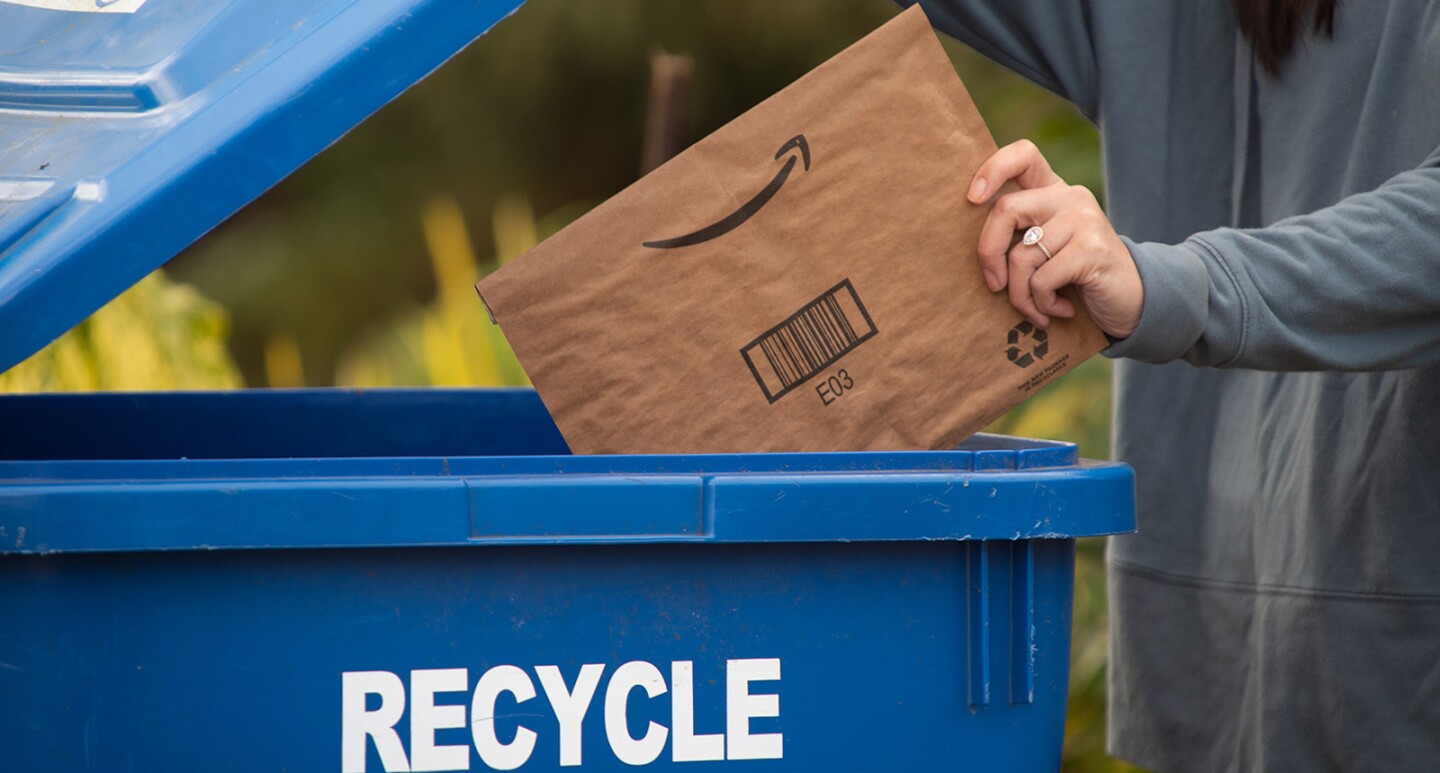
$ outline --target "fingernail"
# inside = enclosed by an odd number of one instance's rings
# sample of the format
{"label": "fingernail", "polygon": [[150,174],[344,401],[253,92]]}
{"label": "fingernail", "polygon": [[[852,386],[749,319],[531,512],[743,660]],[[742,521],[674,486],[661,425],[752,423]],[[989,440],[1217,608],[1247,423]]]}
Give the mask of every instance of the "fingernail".
{"label": "fingernail", "polygon": [[986,268],[983,273],[986,283],[991,292],[995,292],[1001,289],[999,281],[995,274]]}
{"label": "fingernail", "polygon": [[981,178],[977,178],[972,185],[969,195],[970,200],[975,203],[980,203],[988,187],[987,179]]}

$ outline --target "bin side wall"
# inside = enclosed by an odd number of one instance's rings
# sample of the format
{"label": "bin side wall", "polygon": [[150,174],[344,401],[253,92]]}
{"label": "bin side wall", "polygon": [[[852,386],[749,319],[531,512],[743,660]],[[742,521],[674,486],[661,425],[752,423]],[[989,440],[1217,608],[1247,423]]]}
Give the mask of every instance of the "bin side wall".
{"label": "bin side wall", "polygon": [[[750,682],[751,695],[777,695],[779,716],[749,719],[749,733],[783,735],[782,760],[708,762],[709,766],[811,770],[1053,770],[1058,767],[1067,681],[1073,541],[1039,540],[1026,542],[514,547],[364,550],[279,550],[227,553],[13,556],[0,559],[0,616],[15,623],[0,631],[0,735],[15,769],[340,770],[342,735],[342,673],[364,671],[393,672],[409,701],[394,730],[407,756],[417,749],[411,734],[414,671],[465,668],[465,690],[438,694],[435,703],[460,705],[466,721],[433,735],[439,746],[470,745],[471,702],[481,676],[499,665],[517,666],[535,687],[536,697],[519,705],[506,693],[491,712],[497,736],[508,743],[522,727],[535,732],[535,746],[521,770],[553,770],[559,763],[559,725],[535,667],[556,665],[571,688],[585,663],[604,667],[581,732],[582,769],[625,770],[607,733],[604,703],[617,667],[636,660],[655,665],[665,691],[650,697],[640,688],[621,699],[630,735],[643,737],[651,721],[665,728],[669,738],[651,767],[694,766],[675,762],[675,662],[693,663],[694,733],[727,734],[727,677],[733,661],[778,661],[780,679]],[[372,741],[366,741],[367,771],[385,770]],[[487,769],[472,744],[467,747],[470,768]]]}

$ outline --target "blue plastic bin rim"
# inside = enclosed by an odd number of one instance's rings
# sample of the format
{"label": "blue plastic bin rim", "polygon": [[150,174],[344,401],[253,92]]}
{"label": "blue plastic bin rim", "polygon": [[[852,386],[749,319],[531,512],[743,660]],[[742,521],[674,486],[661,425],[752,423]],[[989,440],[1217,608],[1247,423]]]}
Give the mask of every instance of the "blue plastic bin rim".
{"label": "blue plastic bin rim", "polygon": [[143,1],[95,5],[94,13],[0,2],[0,179],[0,373],[23,360],[159,266],[291,172],[516,9],[522,0],[220,0],[211,2]]}
{"label": "blue plastic bin rim", "polygon": [[[691,542],[714,543],[1011,540],[1096,536],[1134,530],[1133,472],[1127,465],[1079,461],[1074,444],[980,435],[953,451],[690,455],[570,456],[534,391],[526,389],[412,390],[320,390],[246,392],[0,396],[0,423],[11,430],[0,442],[0,554],[164,550]],[[235,458],[247,450],[266,458]]]}

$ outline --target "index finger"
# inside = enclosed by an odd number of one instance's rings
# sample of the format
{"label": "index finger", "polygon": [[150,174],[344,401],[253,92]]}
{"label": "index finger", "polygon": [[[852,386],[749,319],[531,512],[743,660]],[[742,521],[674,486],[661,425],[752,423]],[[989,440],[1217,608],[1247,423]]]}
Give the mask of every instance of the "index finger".
{"label": "index finger", "polygon": [[1044,156],[1033,142],[1022,139],[999,149],[981,164],[974,177],[967,197],[974,203],[981,204],[989,200],[1007,181],[1014,180],[1024,189],[1044,187],[1061,181],[1051,168]]}

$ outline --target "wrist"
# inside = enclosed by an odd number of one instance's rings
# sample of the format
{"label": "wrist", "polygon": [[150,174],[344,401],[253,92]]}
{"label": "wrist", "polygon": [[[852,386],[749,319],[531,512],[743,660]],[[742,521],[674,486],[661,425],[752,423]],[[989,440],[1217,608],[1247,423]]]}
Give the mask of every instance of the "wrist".
{"label": "wrist", "polygon": [[1137,285],[1138,314],[1127,332],[1124,324],[1109,328],[1102,324],[1102,329],[1117,339],[1105,352],[1107,356],[1131,358],[1149,362],[1167,362],[1181,357],[1198,342],[1204,330],[1209,292],[1208,275],[1203,260],[1185,245],[1167,245],[1155,243],[1139,243],[1120,237],[1131,258],[1134,269],[1133,282]]}

